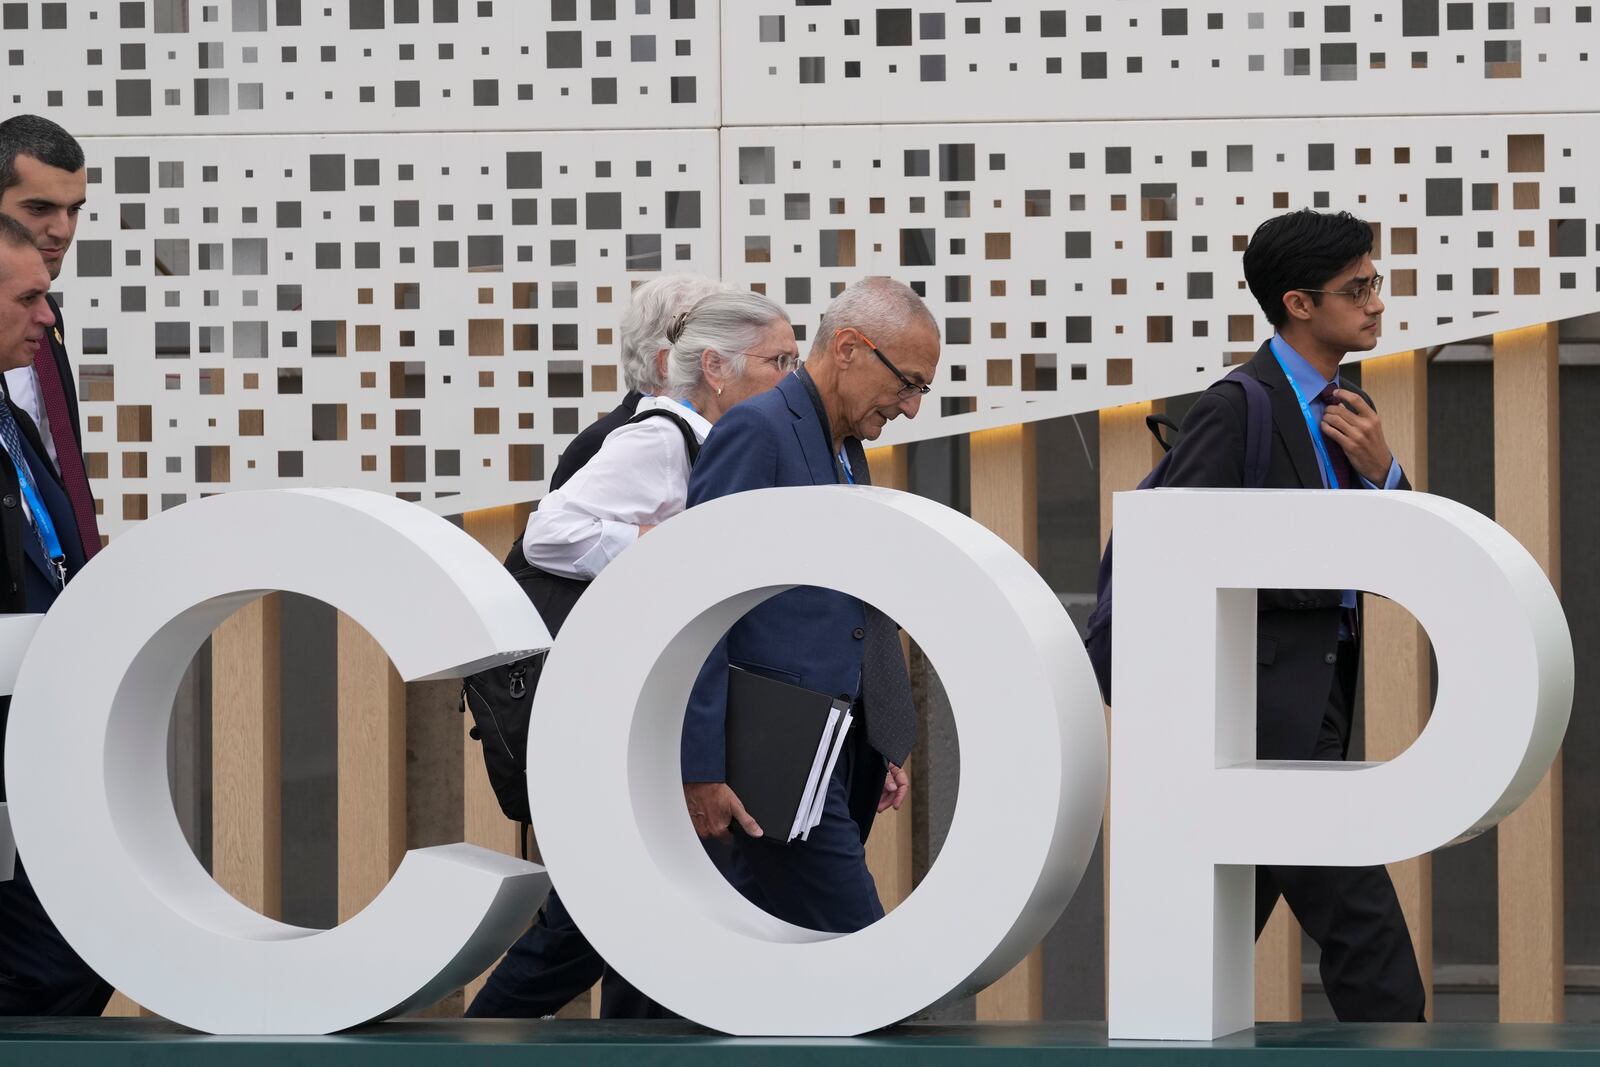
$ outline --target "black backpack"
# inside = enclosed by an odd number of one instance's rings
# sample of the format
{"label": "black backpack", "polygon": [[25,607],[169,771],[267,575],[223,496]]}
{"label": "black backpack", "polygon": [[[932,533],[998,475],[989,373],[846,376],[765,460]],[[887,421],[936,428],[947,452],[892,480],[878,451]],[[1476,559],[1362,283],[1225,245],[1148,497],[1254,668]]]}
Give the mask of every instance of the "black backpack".
{"label": "black backpack", "polygon": [[[490,784],[506,817],[523,824],[531,821],[526,779],[529,726],[534,694],[548,652],[543,653],[479,672],[463,679],[459,711],[471,714],[475,723],[468,734],[480,743]],[[552,637],[556,636],[590,581],[556,575],[527,563],[520,536],[505,559],[505,566],[538,611]],[[637,414],[630,423],[654,417],[670,418],[680,429],[691,468],[697,460],[700,446],[688,421],[670,410],[655,408]]]}
{"label": "black backpack", "polygon": [[[1261,489],[1267,482],[1272,432],[1271,400],[1260,380],[1236,369],[1221,381],[1234,383],[1243,389],[1246,402],[1244,487]],[[1112,630],[1112,540],[1108,537],[1097,575],[1097,603],[1087,621],[1084,641],[1105,702],[1111,704]],[[1147,416],[1147,425],[1167,453],[1136,488],[1141,490],[1164,485],[1174,443],[1162,437],[1161,428],[1176,428],[1166,416]]]}

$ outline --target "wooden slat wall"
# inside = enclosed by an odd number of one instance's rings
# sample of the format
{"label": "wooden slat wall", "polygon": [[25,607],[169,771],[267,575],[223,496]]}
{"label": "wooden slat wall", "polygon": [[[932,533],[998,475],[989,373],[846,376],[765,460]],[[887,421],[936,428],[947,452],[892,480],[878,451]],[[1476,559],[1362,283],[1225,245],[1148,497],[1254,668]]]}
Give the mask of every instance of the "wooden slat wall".
{"label": "wooden slat wall", "polygon": [[[998,534],[1035,567],[1038,563],[1038,512],[1036,438],[1034,425],[1028,424],[973,433],[970,440],[971,517]],[[1036,946],[1025,960],[999,981],[978,994],[976,1011],[978,1020],[1027,1020],[1043,1018],[1042,954]]]}
{"label": "wooden slat wall", "polygon": [[[1421,627],[1401,606],[1370,594],[1364,598],[1362,647],[1365,700],[1365,756],[1372,761],[1390,761],[1410,746],[1425,726],[1431,708],[1429,643]],[[1428,364],[1423,352],[1407,352],[1362,363],[1362,386],[1373,398],[1383,420],[1386,438],[1415,492],[1428,491]],[[1409,928],[1427,996],[1429,1017],[1433,1011],[1433,920],[1431,855],[1388,866]]]}
{"label": "wooden slat wall", "polygon": [[[914,882],[913,859],[913,812],[912,801],[909,794],[900,810],[885,811],[875,819],[866,846],[868,864],[886,911],[896,907],[910,895]],[[867,454],[873,485],[905,491],[909,489],[908,452],[906,445],[871,449]],[[908,765],[908,774],[917,771]]]}
{"label": "wooden slat wall", "polygon": [[406,847],[405,730],[406,706],[404,685],[381,646],[353,620],[341,613],[338,618],[338,762],[338,919],[342,923],[363,909],[385,886],[403,856]]}
{"label": "wooden slat wall", "polygon": [[[1564,965],[1562,765],[1559,755],[1549,774],[1520,809],[1498,826],[1500,1020],[1504,1022],[1563,1022]],[[1494,335],[1493,356],[1496,520],[1519,539],[1544,568],[1555,588],[1560,589],[1560,488],[1557,324],[1546,325]]]}

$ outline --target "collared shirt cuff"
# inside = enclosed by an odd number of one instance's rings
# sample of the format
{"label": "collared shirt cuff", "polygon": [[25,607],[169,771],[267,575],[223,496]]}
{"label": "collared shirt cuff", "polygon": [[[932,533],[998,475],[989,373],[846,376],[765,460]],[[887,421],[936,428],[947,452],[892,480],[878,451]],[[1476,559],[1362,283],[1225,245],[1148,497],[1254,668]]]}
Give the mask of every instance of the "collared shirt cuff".
{"label": "collared shirt cuff", "polygon": [[593,579],[623,551],[634,544],[639,539],[639,529],[637,525],[601,519],[600,524],[601,534],[599,542],[572,565],[580,577]]}
{"label": "collared shirt cuff", "polygon": [[[1397,487],[1402,477],[1402,472],[1397,459],[1392,457],[1390,466],[1386,475],[1382,489],[1391,490]],[[1380,487],[1368,480],[1362,475],[1363,484],[1369,489],[1379,489]]]}

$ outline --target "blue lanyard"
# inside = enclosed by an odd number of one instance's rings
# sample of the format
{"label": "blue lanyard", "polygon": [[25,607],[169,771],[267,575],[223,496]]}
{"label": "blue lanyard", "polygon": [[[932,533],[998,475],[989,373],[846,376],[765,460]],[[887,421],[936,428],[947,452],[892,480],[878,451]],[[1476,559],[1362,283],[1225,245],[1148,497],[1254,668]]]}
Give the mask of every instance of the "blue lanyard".
{"label": "blue lanyard", "polygon": [[1308,428],[1324,479],[1325,487],[1341,488],[1333,468],[1319,423],[1314,417],[1307,400],[1303,397],[1295,380],[1276,349],[1272,347],[1272,352],[1290,385]]}
{"label": "blue lanyard", "polygon": [[59,538],[52,519],[34,482],[25,460],[20,457],[12,456],[12,462],[17,471],[21,488],[31,513],[35,527],[39,534],[51,563],[55,566],[62,585],[65,585],[64,555]]}
{"label": "blue lanyard", "polygon": [[848,484],[855,485],[853,471],[846,453],[841,447],[837,457],[845,474]]}

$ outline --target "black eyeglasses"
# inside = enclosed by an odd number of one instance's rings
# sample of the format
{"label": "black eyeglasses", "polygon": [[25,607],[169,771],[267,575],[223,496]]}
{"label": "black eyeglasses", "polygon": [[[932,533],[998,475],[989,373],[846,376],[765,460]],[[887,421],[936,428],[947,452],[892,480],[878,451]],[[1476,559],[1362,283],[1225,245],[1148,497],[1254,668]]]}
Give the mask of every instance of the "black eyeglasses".
{"label": "black eyeglasses", "polygon": [[862,340],[884,366],[888,368],[902,384],[902,388],[897,392],[897,397],[900,401],[904,401],[915,395],[927,395],[931,390],[931,385],[915,383],[897,368],[869,338],[859,330],[855,330]]}
{"label": "black eyeglasses", "polygon": [[1380,294],[1383,286],[1384,276],[1378,273],[1369,280],[1349,289],[1334,290],[1314,289],[1300,289],[1296,291],[1324,294],[1329,295],[1342,295],[1352,299],[1356,307],[1363,307],[1369,302],[1371,297]]}

